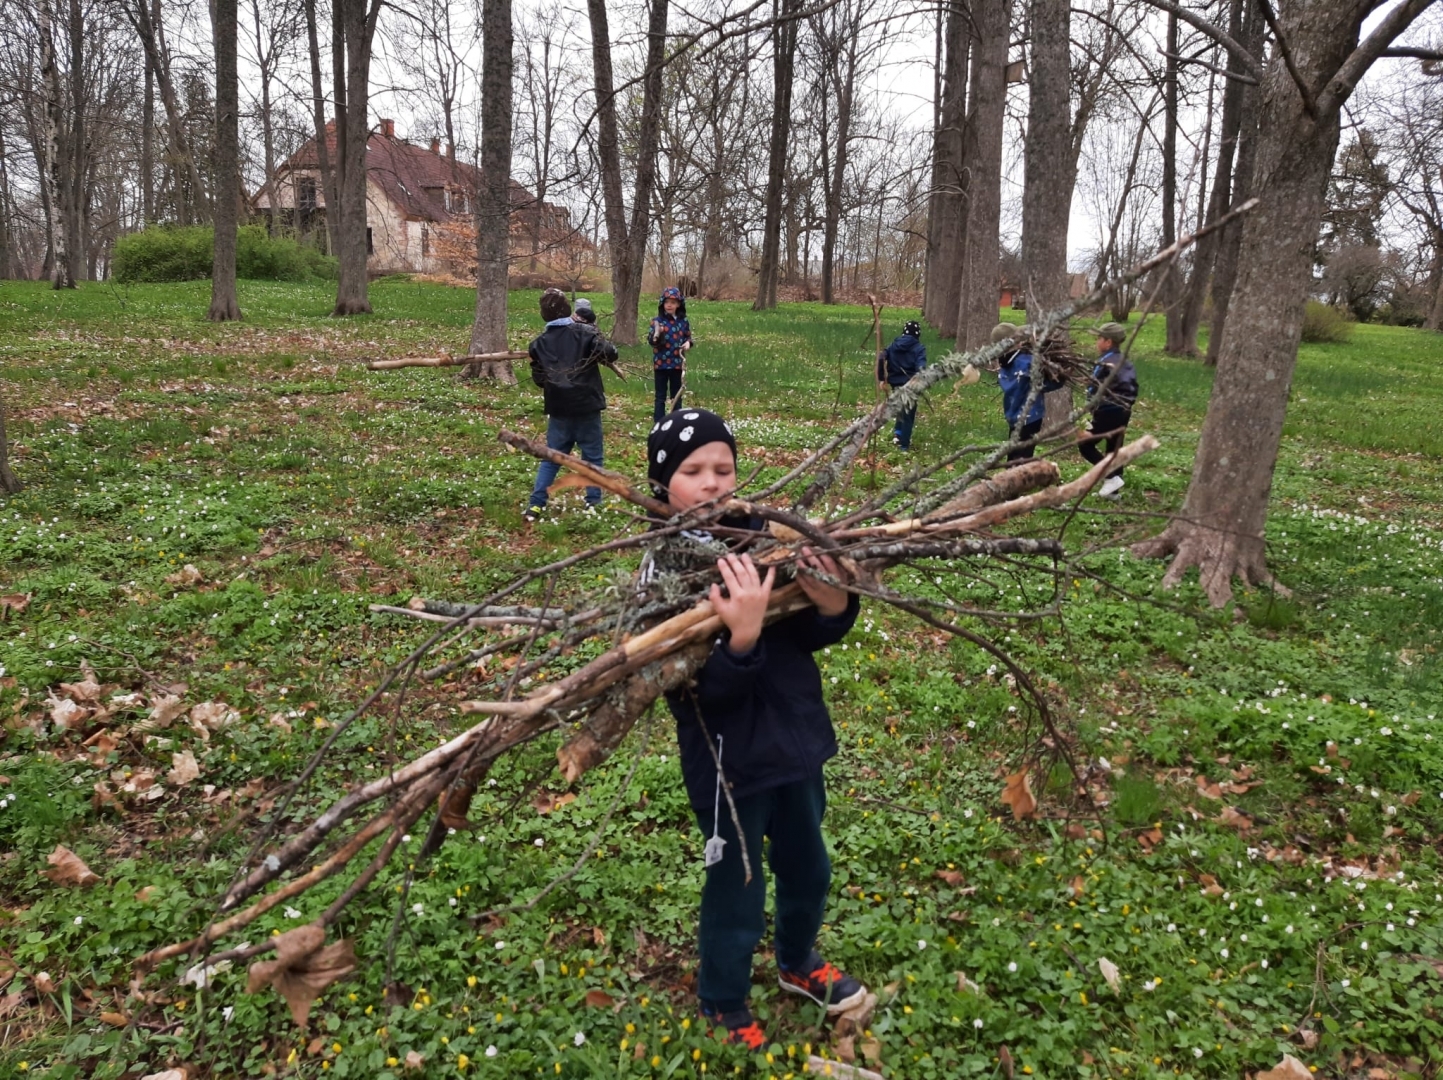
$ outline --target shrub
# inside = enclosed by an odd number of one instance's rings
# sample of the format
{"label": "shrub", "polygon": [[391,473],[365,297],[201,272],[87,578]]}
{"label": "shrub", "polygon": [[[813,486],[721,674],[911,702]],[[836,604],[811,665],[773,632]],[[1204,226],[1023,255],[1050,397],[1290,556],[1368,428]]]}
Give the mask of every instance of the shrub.
{"label": "shrub", "polygon": [[[209,226],[160,226],[125,236],[117,241],[114,260],[114,276],[118,283],[167,282],[204,279],[211,275],[213,231]],[[237,229],[237,277],[247,279],[302,281],[318,277],[331,278],[335,276],[335,260],[289,237],[270,237],[261,225],[249,225]]]}
{"label": "shrub", "polygon": [[1353,325],[1340,310],[1315,300],[1307,300],[1302,329],[1302,341],[1309,343],[1341,343],[1351,339]]}

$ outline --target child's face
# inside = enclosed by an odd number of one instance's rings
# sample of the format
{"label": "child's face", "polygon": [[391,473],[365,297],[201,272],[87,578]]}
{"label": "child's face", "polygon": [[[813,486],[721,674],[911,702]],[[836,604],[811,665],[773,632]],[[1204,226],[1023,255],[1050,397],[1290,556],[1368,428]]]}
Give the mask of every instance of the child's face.
{"label": "child's face", "polygon": [[700,446],[685,458],[669,482],[668,500],[673,513],[682,513],[696,507],[730,495],[736,487],[736,465],[731,449],[725,442],[715,441]]}
{"label": "child's face", "polygon": [[666,298],[663,303],[665,312],[669,314],[675,314],[679,309],[679,302],[674,298]]}
{"label": "child's face", "polygon": [[1100,356],[1118,347],[1110,338],[1102,337],[1097,337],[1097,351]]}

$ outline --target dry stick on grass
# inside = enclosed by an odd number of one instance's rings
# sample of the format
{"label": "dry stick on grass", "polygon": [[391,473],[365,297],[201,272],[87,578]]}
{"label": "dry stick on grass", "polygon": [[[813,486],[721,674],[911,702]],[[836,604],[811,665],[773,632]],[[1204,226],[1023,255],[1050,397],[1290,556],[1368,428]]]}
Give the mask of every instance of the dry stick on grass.
{"label": "dry stick on grass", "polygon": [[460,366],[483,362],[514,361],[528,358],[528,353],[523,351],[502,351],[490,353],[456,356],[446,355],[426,357],[412,357],[369,361],[366,365],[367,370],[392,370],[404,368],[421,367],[433,368],[438,367]]}

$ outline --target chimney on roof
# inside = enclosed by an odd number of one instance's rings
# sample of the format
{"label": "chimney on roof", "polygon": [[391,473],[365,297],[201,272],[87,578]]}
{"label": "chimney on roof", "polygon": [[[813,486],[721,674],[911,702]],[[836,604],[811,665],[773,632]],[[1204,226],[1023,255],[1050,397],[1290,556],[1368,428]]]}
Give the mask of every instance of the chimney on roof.
{"label": "chimney on roof", "polygon": [[387,138],[395,138],[394,119],[383,118],[380,122],[382,133]]}
{"label": "chimney on roof", "polygon": [[439,155],[440,149],[440,139],[437,137],[433,137],[430,141],[430,153]]}

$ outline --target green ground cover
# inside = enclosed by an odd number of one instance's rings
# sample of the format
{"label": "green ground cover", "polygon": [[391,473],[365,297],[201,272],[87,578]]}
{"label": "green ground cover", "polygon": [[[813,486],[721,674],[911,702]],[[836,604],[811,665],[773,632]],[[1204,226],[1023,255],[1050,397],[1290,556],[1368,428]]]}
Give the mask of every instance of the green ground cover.
{"label": "green ground cover", "polygon": [[[776,1041],[765,1056],[724,1051],[702,1034],[690,1011],[700,850],[663,718],[580,784],[575,800],[543,815],[528,784],[561,794],[550,742],[506,758],[472,809],[478,833],[453,837],[405,894],[389,999],[383,986],[401,868],[351,908],[341,927],[361,957],[356,976],[328,990],[302,1035],[275,994],[245,995],[243,970],[220,972],[200,991],[173,964],[132,988],[130,962],[142,951],[198,931],[254,833],[276,812],[272,798],[341,717],[423,634],[368,603],[476,596],[531,566],[630,527],[619,506],[587,518],[570,492],[535,530],[519,521],[534,466],[496,443],[496,429],[543,430],[539,392],[459,382],[450,371],[364,372],[362,359],[465,347],[474,298],[468,292],[396,279],[373,284],[374,316],[334,323],[328,286],[241,281],[242,325],[204,323],[208,283],[53,291],[0,282],[0,385],[25,491],[0,503],[0,596],[29,597],[0,608],[0,904],[0,1073],[137,1077],[183,1061],[215,1076],[402,1076],[409,1052],[425,1059],[409,1076],[799,1076],[806,1052],[844,1052],[815,1011],[778,998],[769,956],[759,959],[754,1005]],[[851,1049],[892,1077],[1002,1076],[1002,1047],[1025,1076],[1228,1077],[1272,1066],[1287,1051],[1329,1076],[1434,1075],[1443,1061],[1443,891],[1435,845],[1443,829],[1442,518],[1443,338],[1411,330],[1359,326],[1350,343],[1303,347],[1274,492],[1270,560],[1293,597],[1244,596],[1235,616],[1210,613],[1192,587],[1158,598],[1162,567],[1101,546],[1068,583],[1062,618],[997,631],[1078,736],[1107,809],[1101,819],[1072,818],[1060,777],[1041,823],[1013,824],[998,801],[1019,700],[989,656],[871,605],[847,642],[821,657],[844,750],[829,769],[835,894],[822,940],[828,957],[883,991],[883,1004]],[[741,304],[693,303],[692,399],[734,419],[746,463],[774,476],[872,401],[868,311],[792,304],[759,316]],[[1181,500],[1211,379],[1206,367],[1160,356],[1161,328],[1145,329],[1137,353],[1144,397],[1133,422],[1164,445],[1132,470],[1120,502],[1073,524],[1071,546],[1148,528]],[[293,816],[463,725],[464,683],[419,687],[395,727],[382,715],[353,725]],[[84,662],[116,693],[223,703],[239,718],[217,732],[134,730],[147,708],[123,697],[109,723],[59,731],[47,698],[80,679]],[[985,382],[928,401],[913,444],[922,459],[1003,435],[997,391]],[[608,463],[639,475],[650,417],[649,380],[609,381]],[[464,917],[534,893],[570,866],[619,796],[595,859],[531,911],[476,929]],[[1051,594],[1050,578],[979,576],[965,594],[1019,604]],[[57,842],[73,848],[101,878],[83,891],[38,877]],[[341,885],[275,910],[249,931],[262,936],[314,917]],[[518,343],[535,328],[536,293],[513,294],[510,322]],[[171,778],[175,755],[189,751],[200,776]],[[907,459],[886,451],[877,476],[897,479]],[[647,357],[627,349],[622,359],[644,376]],[[169,580],[189,562],[203,581]],[[1098,960],[1120,969],[1114,993]],[[887,337],[912,312],[886,316]]]}

